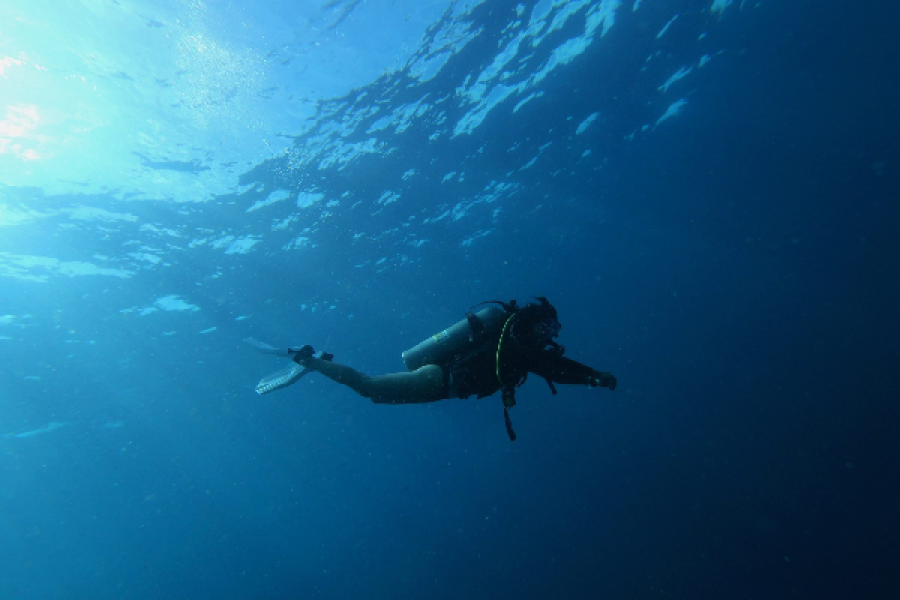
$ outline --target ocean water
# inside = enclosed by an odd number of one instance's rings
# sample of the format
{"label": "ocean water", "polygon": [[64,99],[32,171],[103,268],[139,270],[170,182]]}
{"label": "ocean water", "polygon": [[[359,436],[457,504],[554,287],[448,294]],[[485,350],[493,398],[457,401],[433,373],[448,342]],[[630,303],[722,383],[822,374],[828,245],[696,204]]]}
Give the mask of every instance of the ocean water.
{"label": "ocean water", "polygon": [[[900,78],[896,2],[710,0],[477,1],[3,0],[0,20],[0,599],[532,598],[896,598],[900,553],[900,409]],[[561,385],[557,396],[535,375],[519,391],[513,417],[519,440],[507,440],[500,397],[400,406],[376,405],[315,373],[264,397],[253,393],[257,380],[286,364],[241,342],[249,336],[276,346],[310,344],[369,374],[403,370],[401,352],[456,321],[477,302],[546,296],[558,307],[567,356],[618,376],[616,391]]]}

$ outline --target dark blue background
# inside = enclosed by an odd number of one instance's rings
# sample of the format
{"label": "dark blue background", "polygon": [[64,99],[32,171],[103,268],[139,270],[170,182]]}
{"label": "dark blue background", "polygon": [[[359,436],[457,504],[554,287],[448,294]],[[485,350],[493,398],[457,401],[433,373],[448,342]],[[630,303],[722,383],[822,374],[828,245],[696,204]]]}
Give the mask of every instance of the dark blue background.
{"label": "dark blue background", "polygon": [[[396,189],[428,206],[474,196],[492,180],[511,180],[519,186],[496,222],[487,207],[471,219],[418,230],[431,239],[408,265],[376,272],[354,266],[371,257],[395,255],[402,242],[374,234],[398,225],[411,211],[401,201],[363,219],[341,204],[302,259],[277,250],[290,238],[265,240],[257,254],[222,258],[202,249],[171,269],[102,289],[74,278],[56,293],[12,282],[5,293],[18,308],[58,315],[30,337],[26,356],[41,356],[41,384],[21,380],[37,366],[8,354],[5,368],[19,376],[3,395],[29,423],[66,422],[53,436],[1,440],[6,458],[0,492],[0,596],[11,598],[562,598],[752,598],[895,597],[898,550],[898,367],[900,363],[900,273],[898,269],[900,89],[894,3],[765,2],[717,17],[702,3],[682,1],[662,13],[622,10],[609,36],[546,81],[543,95],[514,115],[497,110],[475,133],[428,145],[429,128],[419,123],[395,140],[395,153],[359,159],[349,170],[297,173],[272,159],[245,173],[243,180],[307,189],[311,181],[329,197]],[[277,364],[240,345],[248,333],[274,343],[309,342],[370,373],[399,370],[401,351],[457,319],[476,301],[546,295],[559,308],[568,355],[619,377],[617,391],[562,387],[555,397],[538,378],[523,387],[513,416],[520,440],[511,445],[504,433],[499,398],[402,407],[375,406],[315,374],[277,395],[255,397],[252,384]],[[377,80],[366,91],[402,104],[428,92],[447,95],[470,73],[488,64],[516,4],[494,1],[474,11],[485,31],[428,84],[394,94],[400,74]],[[117,312],[140,285],[158,296],[195,285],[198,271],[216,260],[226,275],[193,292],[199,315],[165,315],[175,329],[190,317],[217,336],[169,339],[146,319]],[[709,29],[711,47],[725,50],[685,82],[689,101],[684,113],[626,142],[636,123],[653,123],[668,105],[654,88],[672,72],[696,59],[696,33]],[[223,228],[270,216],[243,212],[252,200],[235,195],[178,217],[188,223]],[[663,55],[640,73],[660,28],[676,12],[681,15],[663,41]],[[597,110],[602,116],[583,136],[571,136],[573,127]],[[461,249],[467,231],[492,227],[497,231]],[[551,141],[534,168],[506,176]],[[64,347],[65,331],[103,343]],[[450,170],[467,172],[464,183],[438,184]],[[339,308],[310,314],[297,305],[317,302]],[[371,235],[357,244],[348,236],[367,227]],[[411,167],[421,175],[403,184],[399,176]],[[251,313],[250,330],[232,319]],[[79,243],[51,237],[41,245]]]}

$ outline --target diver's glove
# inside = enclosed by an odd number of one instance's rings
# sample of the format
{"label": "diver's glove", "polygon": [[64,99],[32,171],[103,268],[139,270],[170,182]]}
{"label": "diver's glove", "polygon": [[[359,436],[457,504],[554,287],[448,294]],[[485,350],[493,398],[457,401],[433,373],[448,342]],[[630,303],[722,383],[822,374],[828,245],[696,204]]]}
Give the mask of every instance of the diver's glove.
{"label": "diver's glove", "polygon": [[594,371],[589,380],[588,385],[591,387],[605,387],[610,389],[611,391],[616,389],[617,385],[617,380],[615,376],[608,372],[604,372]]}

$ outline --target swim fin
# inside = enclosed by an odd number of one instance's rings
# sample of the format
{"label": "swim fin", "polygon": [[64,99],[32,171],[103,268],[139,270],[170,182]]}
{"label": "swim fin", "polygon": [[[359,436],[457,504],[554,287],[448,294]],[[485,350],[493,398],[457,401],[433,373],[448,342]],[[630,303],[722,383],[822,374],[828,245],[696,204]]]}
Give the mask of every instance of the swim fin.
{"label": "swim fin", "polygon": [[273,355],[290,358],[298,352],[302,351],[305,346],[295,348],[291,347],[285,348],[276,348],[270,345],[251,338],[246,338],[244,341],[254,347],[260,353]]}
{"label": "swim fin", "polygon": [[[255,389],[258,394],[262,395],[292,385],[311,370],[301,364],[294,364],[289,367],[270,374],[260,380]],[[308,346],[281,348],[276,348],[270,345],[251,338],[243,340],[261,353],[294,359],[298,357],[314,356],[320,359],[329,361],[333,360],[333,355],[323,351],[313,354],[313,348]]]}
{"label": "swim fin", "polygon": [[310,369],[297,364],[291,366],[268,375],[259,381],[255,389],[256,393],[262,395],[288,386],[294,383],[305,375]]}

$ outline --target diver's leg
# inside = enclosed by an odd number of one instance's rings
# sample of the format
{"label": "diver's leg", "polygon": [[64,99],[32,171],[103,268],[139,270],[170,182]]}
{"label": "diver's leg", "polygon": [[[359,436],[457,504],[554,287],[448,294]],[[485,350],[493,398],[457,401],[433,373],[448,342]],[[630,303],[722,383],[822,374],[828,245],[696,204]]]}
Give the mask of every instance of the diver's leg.
{"label": "diver's leg", "polygon": [[436,365],[426,365],[412,372],[399,372],[370,377],[369,382],[371,394],[367,396],[375,403],[399,404],[431,402],[448,398],[447,386],[442,368]]}
{"label": "diver's leg", "polygon": [[402,404],[430,402],[446,398],[447,394],[443,371],[438,365],[427,365],[413,372],[394,373],[376,376],[369,376],[347,366],[312,357],[303,360],[303,365],[312,370],[317,371],[336,382],[348,386],[362,396],[369,398],[376,403]]}

